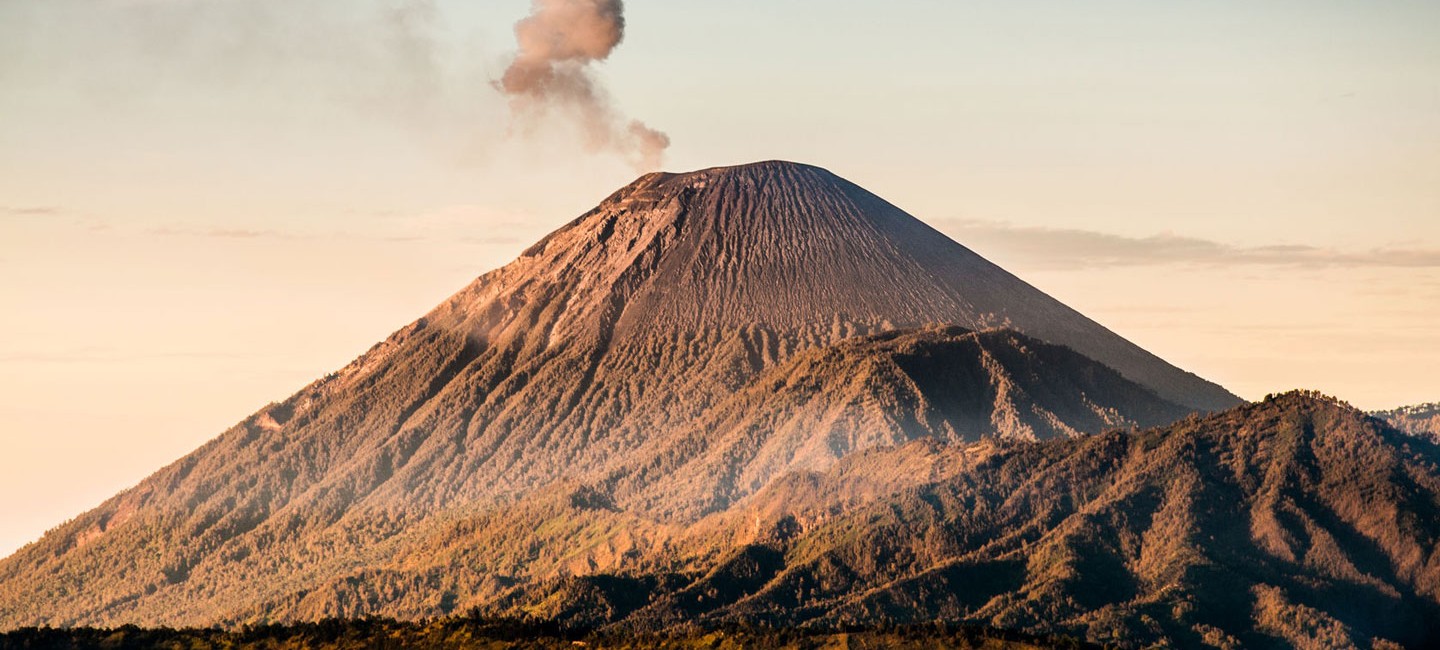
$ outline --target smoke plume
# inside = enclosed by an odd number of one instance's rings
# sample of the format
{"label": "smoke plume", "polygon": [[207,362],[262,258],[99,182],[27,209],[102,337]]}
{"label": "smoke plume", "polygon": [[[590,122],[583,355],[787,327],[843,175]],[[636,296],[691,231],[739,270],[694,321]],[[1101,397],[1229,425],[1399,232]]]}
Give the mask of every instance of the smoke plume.
{"label": "smoke plume", "polygon": [[629,120],[619,113],[591,73],[591,64],[606,60],[623,39],[625,27],[622,0],[533,0],[531,14],[515,25],[518,52],[497,86],[510,98],[512,111],[517,115],[541,115],[553,109],[568,111],[578,122],[591,149],[617,151],[643,171],[657,169],[670,140],[667,136],[637,120]]}

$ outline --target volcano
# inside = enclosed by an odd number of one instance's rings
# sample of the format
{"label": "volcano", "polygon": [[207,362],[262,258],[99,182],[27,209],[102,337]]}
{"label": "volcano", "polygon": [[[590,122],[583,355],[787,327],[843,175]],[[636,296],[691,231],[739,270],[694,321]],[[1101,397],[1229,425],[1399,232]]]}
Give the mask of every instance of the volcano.
{"label": "volcano", "polygon": [[1007,444],[1159,425],[1241,404],[1234,394],[1163,361],[1050,297],[864,189],[820,168],[782,162],[643,176],[340,369],[246,419],[204,446],[0,562],[0,625],[215,624],[365,615],[430,616],[505,602],[544,580],[609,571],[664,552],[701,522],[725,517],[806,472],[838,472],[856,455],[913,443]]}

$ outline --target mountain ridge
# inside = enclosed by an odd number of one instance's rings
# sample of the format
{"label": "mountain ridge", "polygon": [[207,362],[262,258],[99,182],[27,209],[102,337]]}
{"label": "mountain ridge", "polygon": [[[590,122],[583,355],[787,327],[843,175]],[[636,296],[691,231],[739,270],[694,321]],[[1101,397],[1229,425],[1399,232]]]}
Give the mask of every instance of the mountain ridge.
{"label": "mountain ridge", "polygon": [[[384,611],[385,589],[423,590],[430,579],[382,568],[392,556],[409,557],[399,566],[434,565],[433,557],[468,557],[466,572],[492,582],[467,587],[496,597],[537,566],[535,576],[617,566],[633,554],[660,550],[694,520],[748,495],[753,487],[733,494],[713,490],[704,456],[679,454],[680,465],[651,478],[635,480],[633,471],[574,476],[517,498],[465,500],[468,505],[427,515],[424,507],[387,505],[380,490],[338,512],[332,486],[318,481],[274,507],[262,501],[278,478],[268,473],[239,482],[242,489],[227,490],[230,478],[207,479],[198,492],[180,491],[186,501],[158,508],[145,504],[150,495],[180,486],[214,460],[205,452],[233,443],[219,458],[232,465],[244,454],[262,454],[270,437],[279,437],[297,417],[280,404],[251,417],[226,436],[63,527],[0,565],[0,587],[16,588],[19,557],[39,558],[47,573],[115,562],[109,552],[134,563],[125,548],[153,546],[168,529],[179,532],[161,557],[136,562],[137,575],[76,573],[72,584],[107,584],[130,595],[96,602],[97,614],[58,620],[31,608],[62,594],[72,599],[79,594],[55,588],[49,577],[29,582],[28,593],[50,595],[7,602],[0,591],[0,619],[24,614],[55,624],[149,620],[200,625],[224,611],[223,620],[243,621],[361,615]],[[933,428],[1002,412],[1010,419],[1062,426],[1056,432],[1169,421],[1189,411],[1159,398],[1107,368],[1061,346],[1051,346],[1003,329],[979,333],[952,327],[886,333],[842,341],[839,350],[813,349],[769,374],[806,381],[848,381],[848,373],[803,371],[810,359],[842,358],[870,364],[874,345],[922,356],[939,349],[944,363],[966,360],[983,374],[979,385],[1013,381],[1013,395],[982,409],[959,409],[958,420],[940,417],[919,431],[882,419],[839,422],[848,431],[872,436],[866,447],[919,438],[956,441],[981,439],[980,430]],[[399,578],[405,586],[384,587],[364,600],[316,598],[333,573],[374,565],[360,575],[381,585]],[[1083,399],[1041,391],[1021,400],[1037,363],[1075,381],[1072,391],[1092,391]],[[850,452],[844,450],[820,464],[782,460],[758,484],[791,470],[827,467]],[[913,380],[892,378],[878,384],[861,381],[881,394],[911,389]],[[795,418],[788,400],[759,403],[760,412]],[[375,464],[353,462],[337,471],[373,477]],[[575,508],[601,516],[565,524],[566,514]],[[847,403],[848,398],[818,390],[819,404]],[[988,367],[975,345],[983,340],[996,358]],[[502,550],[498,556],[470,548],[480,540]],[[1077,409],[1062,419],[1039,404]],[[508,530],[505,538],[484,537],[480,530]],[[288,567],[280,580],[270,575],[277,567]],[[444,613],[441,601],[425,606]],[[826,419],[798,417],[801,424]],[[103,545],[114,534],[116,549]],[[241,463],[241,476],[255,474]],[[404,477],[391,469],[389,480]],[[754,394],[770,392],[761,384]]]}
{"label": "mountain ridge", "polygon": [[673,586],[638,579],[674,570],[663,562],[619,578],[648,593],[640,608],[617,608],[589,577],[562,578],[511,597],[509,612],[537,606],[545,614],[636,629],[663,628],[694,620],[703,626],[750,620],[780,627],[941,620],[1065,634],[1128,648],[1158,643],[1198,647],[1424,647],[1440,638],[1440,529],[1440,447],[1391,428],[1342,402],[1307,391],[1293,391],[1224,412],[1135,433],[1115,432],[1073,439],[944,443],[929,438],[854,454],[826,472],[790,474],[733,511],[716,515],[692,533],[691,549],[704,560],[675,575]]}
{"label": "mountain ridge", "polygon": [[[976,329],[1010,327],[1051,342],[1069,346],[1116,369],[1172,401],[1209,411],[1239,404],[1239,399],[1159,360],[1028,285],[881,198],[822,168],[780,160],[679,174],[659,173],[646,175],[606,199],[597,210],[602,216],[607,206],[655,211],[682,222],[695,213],[709,217],[704,227],[689,228],[655,275],[664,292],[686,296],[666,301],[666,308],[649,313],[655,292],[640,294],[630,322],[689,324],[770,325],[786,321],[799,329],[850,324],[849,334],[941,323]],[[713,287],[765,288],[773,292],[777,283],[790,294],[713,294]],[[538,248],[586,225],[598,213],[593,211],[547,237]],[[588,227],[600,239],[611,237],[615,223],[606,217]],[[837,233],[852,235],[870,246],[856,251],[849,241],[835,241]],[[689,275],[713,273],[717,268],[735,274],[732,278],[701,275],[707,282],[695,283]],[[743,250],[751,263],[732,268],[733,249]],[[684,264],[702,251],[705,264],[698,271]],[[809,243],[795,254],[784,254],[796,241]],[[807,265],[807,255],[827,265],[818,270]],[[869,289],[861,292],[837,292],[836,285]],[[828,235],[819,244],[815,233]],[[704,309],[729,311],[718,315]]]}
{"label": "mountain ridge", "polygon": [[[1041,293],[869,192],[816,167],[766,163],[685,174],[648,174],[534,245],[513,262],[486,274],[342,368],[256,413],[193,452],[0,562],[0,625],[134,622],[202,624],[389,612],[428,617],[503,596],[518,585],[550,574],[596,571],[664,550],[687,525],[725,509],[793,471],[823,471],[847,455],[920,436],[967,442],[989,436],[1042,437],[1144,425],[1239,402],[1232,394],[1169,365]],[[695,436],[697,422],[724,425],[719,439]],[[770,397],[758,383],[781,379],[792,389]],[[664,471],[646,474],[642,464],[657,458]],[[964,388],[971,401],[946,396]]]}
{"label": "mountain ridge", "polygon": [[1435,440],[1440,441],[1440,402],[1434,402],[1401,407],[1389,410],[1372,412],[1371,415],[1386,421],[1398,429],[1417,436],[1428,436]]}

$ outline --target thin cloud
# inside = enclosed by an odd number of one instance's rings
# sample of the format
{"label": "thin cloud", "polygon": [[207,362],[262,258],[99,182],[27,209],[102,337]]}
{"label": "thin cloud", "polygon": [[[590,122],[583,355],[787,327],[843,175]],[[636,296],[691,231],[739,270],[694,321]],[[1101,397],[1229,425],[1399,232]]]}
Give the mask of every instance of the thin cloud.
{"label": "thin cloud", "polygon": [[504,246],[521,244],[540,235],[532,234],[535,220],[526,216],[473,205],[452,205],[428,211],[411,213],[393,211],[349,212],[354,218],[345,231],[298,231],[286,229],[195,227],[182,224],[161,225],[143,231],[148,235],[166,237],[182,237],[242,241],[247,240],[296,241],[324,240],[369,241],[428,244],[442,242],[484,246]]}
{"label": "thin cloud", "polygon": [[297,234],[271,230],[239,229],[224,228],[196,229],[168,227],[151,228],[147,232],[152,235],[198,237],[224,239],[296,239],[301,237]]}
{"label": "thin cloud", "polygon": [[60,207],[52,206],[0,206],[0,214],[12,217],[43,217],[56,216],[63,213]]}
{"label": "thin cloud", "polygon": [[1133,237],[1088,230],[1017,226],[999,222],[975,220],[948,220],[937,223],[940,229],[965,244],[984,252],[1001,253],[1035,267],[1063,270],[1095,268],[1172,265],[1235,266],[1239,265],[1320,268],[1440,268],[1440,249],[1414,248],[1382,248],[1354,251],[1303,245],[1238,246],[1201,238],[1169,234]]}
{"label": "thin cloud", "polygon": [[206,232],[205,236],[218,238],[237,239],[278,238],[288,238],[291,236],[275,231],[239,229],[213,229]]}
{"label": "thin cloud", "polygon": [[167,360],[240,360],[258,358],[263,355],[240,353],[180,351],[141,352],[94,348],[83,348],[70,350],[27,352],[0,352],[0,363],[49,364],[120,363]]}
{"label": "thin cloud", "polygon": [[484,245],[488,246],[493,245],[510,245],[522,243],[520,237],[499,235],[492,236],[462,237],[458,240],[466,243]]}
{"label": "thin cloud", "polygon": [[10,226],[30,227],[34,226],[47,227],[73,227],[95,232],[109,230],[111,226],[103,221],[76,211],[59,206],[51,205],[10,206],[0,205],[0,222]]}

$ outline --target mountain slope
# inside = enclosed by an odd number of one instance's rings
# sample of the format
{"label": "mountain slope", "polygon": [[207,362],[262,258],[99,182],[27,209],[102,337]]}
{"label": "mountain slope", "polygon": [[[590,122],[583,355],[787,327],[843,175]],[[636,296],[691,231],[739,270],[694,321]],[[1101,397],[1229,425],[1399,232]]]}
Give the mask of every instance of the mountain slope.
{"label": "mountain slope", "polygon": [[[137,491],[160,489],[155,482],[187,480],[183,462],[0,563],[1,613],[15,620],[60,624],[134,621],[198,624],[219,620],[246,621],[370,615],[428,616],[482,604],[520,582],[612,568],[659,552],[703,513],[722,511],[788,471],[826,469],[853,451],[914,440],[1034,439],[1172,421],[1188,412],[1071,350],[1003,330],[973,332],[952,326],[859,337],[797,354],[689,425],[591,474],[579,472],[510,501],[463,500],[429,513],[417,507],[354,505],[339,513],[319,507],[333,498],[312,488],[270,515],[263,509],[272,489],[257,482],[213,486],[199,508],[134,507]],[[267,426],[250,421],[239,430],[240,453],[262,454]]]}
{"label": "mountain slope", "polygon": [[1428,403],[1372,413],[1373,416],[1386,421],[1399,430],[1418,436],[1428,436],[1433,440],[1440,441],[1440,403]]}
{"label": "mountain slope", "polygon": [[[686,533],[671,560],[642,564],[621,576],[564,579],[511,597],[512,608],[642,629],[744,620],[781,626],[948,620],[1066,634],[1133,647],[1162,642],[1190,647],[1370,647],[1376,638],[1426,648],[1440,637],[1440,446],[1406,436],[1341,403],[1307,393],[1290,393],[1231,411],[1136,434],[1122,433],[1028,443],[944,444],[933,438],[852,455],[825,473],[790,473],[732,511],[716,515]],[[602,588],[605,579],[620,580],[637,606],[624,607]]]}
{"label": "mountain slope", "polygon": [[[626,460],[606,481],[625,504],[660,513],[671,507],[717,511],[762,487],[783,472],[799,470],[822,470],[855,451],[925,438],[948,441],[975,441],[985,437],[1029,440],[1080,435],[1110,429],[1164,424],[1183,418],[1189,410],[1164,401],[1114,371],[1067,348],[1051,345],[1008,330],[974,332],[952,326],[893,331],[846,340],[832,346],[807,350],[765,372],[743,390],[709,411],[682,435],[662,438],[642,451],[651,454],[647,461]],[[641,492],[634,501],[625,499],[633,485]]]}
{"label": "mountain slope", "polygon": [[[0,626],[24,623],[195,622],[276,612],[384,611],[403,594],[425,593],[419,612],[446,611],[462,598],[441,592],[434,580],[392,585],[377,577],[364,601],[342,602],[307,596],[329,581],[408,550],[406,544],[478,512],[540,508],[577,483],[599,485],[597,504],[613,498],[648,512],[694,518],[763,486],[767,478],[795,468],[820,468],[847,452],[925,434],[967,440],[986,433],[1041,437],[1175,417],[1185,410],[1221,408],[1239,401],[1224,390],[1165,363],[1064,306],[859,187],[816,167],[774,162],[690,173],[646,175],[344,367],[247,419],[186,457],[0,562]],[[850,338],[934,323],[978,331],[1001,325],[1080,353],[1061,359],[1052,347],[987,333],[1016,366],[981,368],[994,381],[917,387],[894,351],[838,349],[836,364],[890,366],[849,405],[737,401],[736,394],[757,397],[756,381],[825,358],[824,350]],[[746,485],[723,489],[704,473],[717,465],[685,440],[738,447],[731,441],[694,438],[697,422],[764,437],[778,432],[774,444],[755,459],[724,462]],[[1070,380],[1029,372],[1023,348],[1049,351],[1035,363],[1087,374],[1064,392],[1055,387]],[[669,475],[645,474],[653,467],[671,467],[692,479],[687,493],[656,499]],[[845,439],[836,446],[805,438],[812,417],[830,418],[828,434]],[[931,407],[913,427],[892,398],[922,400]],[[942,393],[967,386],[990,390],[959,409]],[[976,349],[957,332],[935,350]],[[763,423],[788,418],[783,432]],[[825,391],[843,389],[832,375]]]}

